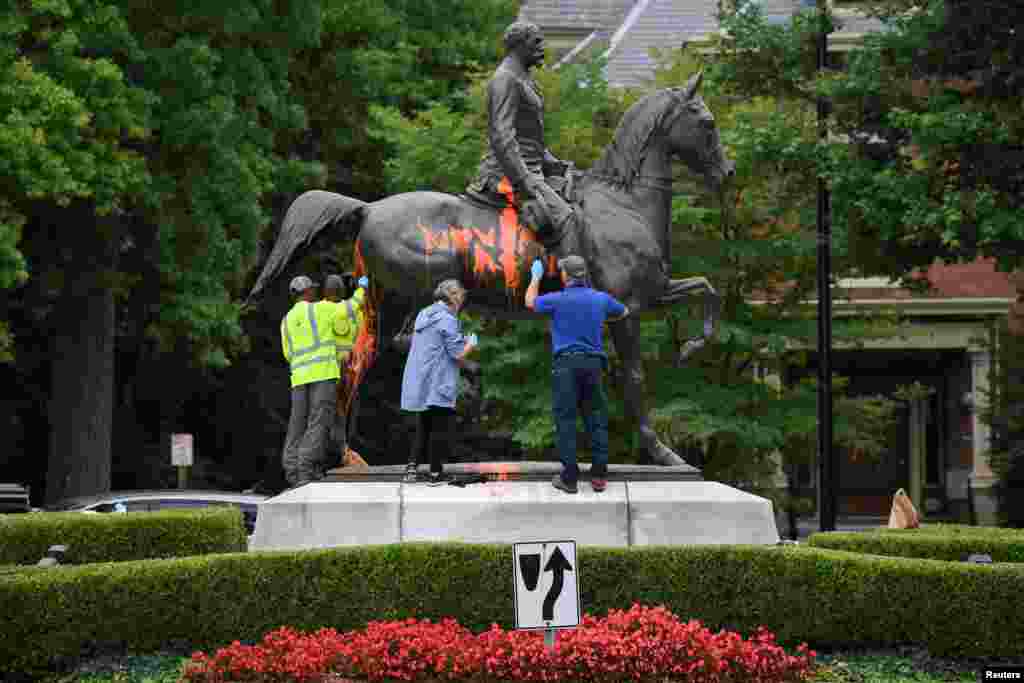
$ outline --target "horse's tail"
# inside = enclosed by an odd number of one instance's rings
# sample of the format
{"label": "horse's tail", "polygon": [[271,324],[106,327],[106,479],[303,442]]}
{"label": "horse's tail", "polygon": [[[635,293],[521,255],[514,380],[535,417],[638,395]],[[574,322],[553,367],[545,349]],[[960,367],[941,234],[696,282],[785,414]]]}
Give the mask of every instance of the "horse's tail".
{"label": "horse's tail", "polygon": [[362,226],[366,202],[331,192],[311,189],[294,200],[287,211],[278,237],[260,275],[245,302],[246,307],[260,298],[271,282],[281,275],[289,264],[296,262],[309,253],[330,248],[341,239],[356,239]]}

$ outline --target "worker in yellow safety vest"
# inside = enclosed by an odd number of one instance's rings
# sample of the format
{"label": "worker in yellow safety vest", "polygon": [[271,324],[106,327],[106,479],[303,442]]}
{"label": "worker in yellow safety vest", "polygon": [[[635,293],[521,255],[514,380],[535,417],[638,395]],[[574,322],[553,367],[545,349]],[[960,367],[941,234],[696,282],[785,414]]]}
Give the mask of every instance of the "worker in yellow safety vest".
{"label": "worker in yellow safety vest", "polygon": [[326,458],[327,442],[336,412],[336,388],[340,373],[337,352],[338,337],[336,327],[340,305],[327,301],[317,301],[317,285],[308,276],[297,276],[290,282],[290,292],[297,300],[281,322],[282,351],[291,369],[291,412],[282,458],[282,463],[286,479],[292,487],[300,486],[321,477]]}
{"label": "worker in yellow safety vest", "polygon": [[[332,274],[325,279],[324,299],[337,305],[335,331],[339,366],[343,374],[363,320],[363,307],[368,281],[365,275],[359,278],[355,292],[347,299],[343,297],[344,293],[352,287],[351,278],[348,285],[341,276]],[[331,452],[336,452],[344,456],[348,443],[348,438],[353,429],[358,407],[358,394],[353,398],[346,414],[341,399],[342,388],[339,383],[337,390],[337,410],[334,424],[331,429],[332,443]],[[333,456],[328,456],[328,461],[333,460]]]}

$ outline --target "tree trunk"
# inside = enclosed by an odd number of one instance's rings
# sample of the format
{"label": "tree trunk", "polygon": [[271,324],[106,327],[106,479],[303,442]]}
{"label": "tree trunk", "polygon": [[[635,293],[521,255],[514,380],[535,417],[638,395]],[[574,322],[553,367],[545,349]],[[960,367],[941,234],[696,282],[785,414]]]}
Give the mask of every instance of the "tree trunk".
{"label": "tree trunk", "polygon": [[114,391],[115,304],[109,276],[117,262],[117,238],[86,230],[89,237],[76,240],[75,255],[65,272],[65,286],[53,314],[53,366],[50,403],[50,435],[45,499],[49,504],[66,497],[99,493],[110,490],[112,431]]}

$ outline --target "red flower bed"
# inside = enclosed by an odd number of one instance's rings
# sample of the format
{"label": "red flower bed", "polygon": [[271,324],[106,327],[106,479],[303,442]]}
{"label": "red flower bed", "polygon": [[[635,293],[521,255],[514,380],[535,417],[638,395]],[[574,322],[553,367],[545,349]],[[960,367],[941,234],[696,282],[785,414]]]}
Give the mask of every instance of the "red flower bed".
{"label": "red flower bed", "polygon": [[450,618],[435,624],[429,621],[370,622],[365,630],[341,633],[329,628],[305,635],[285,626],[266,635],[260,644],[246,645],[236,642],[211,656],[199,652],[187,663],[181,680],[188,683],[318,681],[353,679],[373,682],[388,679],[408,681],[456,680],[477,683],[496,681],[588,681],[606,683],[630,680],[685,681],[720,683],[731,681],[785,682],[806,679],[816,655],[802,644],[792,656],[775,643],[773,635],[762,627],[749,640],[727,630],[713,633],[696,621],[682,622],[664,607],[633,606],[629,611],[613,610],[604,619],[586,615],[578,628],[560,632],[555,649],[545,649],[540,631],[505,631],[496,625],[477,636]]}

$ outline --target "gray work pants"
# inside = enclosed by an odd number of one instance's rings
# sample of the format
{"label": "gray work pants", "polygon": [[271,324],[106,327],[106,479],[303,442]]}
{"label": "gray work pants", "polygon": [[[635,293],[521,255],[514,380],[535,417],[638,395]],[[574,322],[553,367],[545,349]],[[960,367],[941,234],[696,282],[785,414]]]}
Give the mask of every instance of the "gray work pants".
{"label": "gray work pants", "polygon": [[329,435],[335,421],[337,380],[331,379],[292,387],[291,395],[291,411],[282,460],[286,480],[293,486],[302,485],[318,477],[325,461]]}
{"label": "gray work pants", "polygon": [[[341,412],[339,405],[334,417],[334,423],[331,429],[331,450],[339,452],[342,459],[348,444],[348,438],[354,427],[355,417],[358,407],[358,393],[352,401],[348,414]],[[335,462],[326,463],[328,468],[340,464]],[[329,455],[327,459],[332,459]]]}

